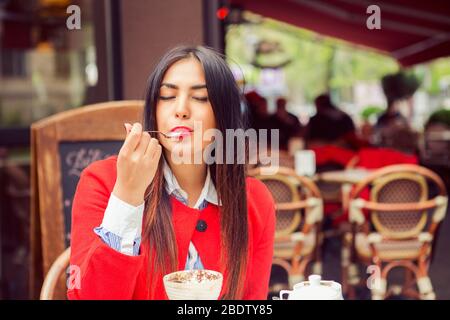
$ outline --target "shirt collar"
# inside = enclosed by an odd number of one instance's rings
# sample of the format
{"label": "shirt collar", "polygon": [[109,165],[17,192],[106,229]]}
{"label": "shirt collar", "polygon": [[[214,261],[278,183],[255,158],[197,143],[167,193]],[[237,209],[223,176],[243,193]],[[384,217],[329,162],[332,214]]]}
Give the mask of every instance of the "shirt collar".
{"label": "shirt collar", "polygon": [[[203,201],[205,200],[210,203],[217,205],[219,204],[217,192],[213,182],[211,178],[210,171],[209,167],[207,167],[207,174],[204,185],[198,200],[194,208],[198,208]],[[163,172],[165,180],[165,186],[168,193],[170,196],[173,192],[180,194],[183,198],[187,200],[188,196],[186,192],[182,189],[178,182],[176,178],[165,159],[163,159]]]}

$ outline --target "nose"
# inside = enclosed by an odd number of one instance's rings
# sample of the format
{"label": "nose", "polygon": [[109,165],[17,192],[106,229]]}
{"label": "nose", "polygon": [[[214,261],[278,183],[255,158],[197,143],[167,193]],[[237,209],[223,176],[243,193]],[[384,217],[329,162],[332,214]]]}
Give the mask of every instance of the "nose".
{"label": "nose", "polygon": [[189,118],[190,114],[190,112],[188,102],[188,97],[184,96],[180,96],[180,97],[176,106],[175,113],[175,117],[181,119],[185,119]]}

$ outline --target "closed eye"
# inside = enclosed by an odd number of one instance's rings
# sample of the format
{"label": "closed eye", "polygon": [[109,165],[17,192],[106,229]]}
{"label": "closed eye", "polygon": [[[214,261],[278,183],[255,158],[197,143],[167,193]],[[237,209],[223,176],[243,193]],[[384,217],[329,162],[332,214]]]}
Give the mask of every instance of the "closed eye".
{"label": "closed eye", "polygon": [[201,102],[206,102],[208,101],[208,97],[193,97],[193,99],[194,99]]}
{"label": "closed eye", "polygon": [[160,96],[159,99],[164,100],[168,100],[173,99],[176,97],[174,96]]}

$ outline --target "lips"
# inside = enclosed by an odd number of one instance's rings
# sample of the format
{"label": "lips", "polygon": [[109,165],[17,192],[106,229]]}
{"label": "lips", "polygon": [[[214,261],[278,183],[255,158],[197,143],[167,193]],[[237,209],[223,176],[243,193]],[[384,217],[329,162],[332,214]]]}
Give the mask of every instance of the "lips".
{"label": "lips", "polygon": [[193,131],[191,128],[184,126],[176,126],[169,131],[173,133],[177,133],[181,136],[186,136],[190,135]]}

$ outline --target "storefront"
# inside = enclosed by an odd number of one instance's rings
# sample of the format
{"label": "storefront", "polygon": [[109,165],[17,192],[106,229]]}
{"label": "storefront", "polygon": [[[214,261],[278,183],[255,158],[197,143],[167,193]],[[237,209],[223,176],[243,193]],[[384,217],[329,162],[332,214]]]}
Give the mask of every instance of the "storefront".
{"label": "storefront", "polygon": [[40,284],[38,280],[30,295],[28,275],[30,211],[30,125],[38,120],[65,110],[99,102],[126,99],[142,99],[147,78],[160,55],[169,48],[181,43],[207,44],[222,50],[221,25],[215,14],[221,1],[189,1],[188,6],[184,0],[161,1],[87,0],[2,0],[0,4],[0,216],[1,235],[0,240],[0,280],[1,286],[0,299],[35,297]]}

